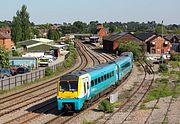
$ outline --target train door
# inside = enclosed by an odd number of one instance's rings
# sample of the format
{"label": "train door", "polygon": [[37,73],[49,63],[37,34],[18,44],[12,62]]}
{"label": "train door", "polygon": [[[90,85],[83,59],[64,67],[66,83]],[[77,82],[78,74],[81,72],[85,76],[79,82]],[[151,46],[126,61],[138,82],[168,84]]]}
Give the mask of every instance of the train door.
{"label": "train door", "polygon": [[119,78],[119,67],[117,63],[116,65],[116,69],[115,67],[116,73],[116,82],[118,82]]}
{"label": "train door", "polygon": [[87,95],[88,98],[90,95],[90,86],[89,79],[90,78],[87,77],[83,78],[84,91],[84,95],[88,94]]}

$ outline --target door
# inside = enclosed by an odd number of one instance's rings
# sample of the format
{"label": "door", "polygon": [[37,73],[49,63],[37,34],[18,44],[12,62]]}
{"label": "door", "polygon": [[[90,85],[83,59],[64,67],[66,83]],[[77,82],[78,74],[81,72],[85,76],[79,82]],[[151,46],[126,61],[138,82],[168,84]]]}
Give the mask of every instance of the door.
{"label": "door", "polygon": [[84,95],[88,94],[87,95],[88,98],[90,95],[90,85],[88,77],[84,77],[86,78],[83,78],[84,90]]}

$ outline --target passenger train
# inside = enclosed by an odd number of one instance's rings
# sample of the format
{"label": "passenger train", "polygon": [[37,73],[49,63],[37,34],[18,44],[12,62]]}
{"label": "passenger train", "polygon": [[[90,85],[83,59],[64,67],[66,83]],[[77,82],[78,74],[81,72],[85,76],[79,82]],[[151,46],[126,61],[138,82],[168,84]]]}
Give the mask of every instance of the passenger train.
{"label": "passenger train", "polygon": [[114,61],[88,68],[68,74],[61,77],[60,76],[60,80],[58,83],[57,101],[58,105],[58,110],[63,110],[63,109],[79,111],[91,104],[94,100],[96,100],[103,95],[108,92],[112,90],[112,88],[120,84],[120,82],[124,80],[128,75],[131,71],[133,66],[133,56],[132,52],[125,52],[121,54],[121,56],[114,60]]}

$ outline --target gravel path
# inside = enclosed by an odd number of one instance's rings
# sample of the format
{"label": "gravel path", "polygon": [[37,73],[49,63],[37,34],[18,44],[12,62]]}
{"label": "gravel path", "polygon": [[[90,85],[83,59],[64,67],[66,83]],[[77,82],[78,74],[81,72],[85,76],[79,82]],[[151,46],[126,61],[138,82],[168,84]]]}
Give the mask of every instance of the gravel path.
{"label": "gravel path", "polygon": [[170,107],[170,110],[167,115],[167,119],[169,124],[179,124],[180,122],[180,97],[176,99],[172,102],[172,103]]}

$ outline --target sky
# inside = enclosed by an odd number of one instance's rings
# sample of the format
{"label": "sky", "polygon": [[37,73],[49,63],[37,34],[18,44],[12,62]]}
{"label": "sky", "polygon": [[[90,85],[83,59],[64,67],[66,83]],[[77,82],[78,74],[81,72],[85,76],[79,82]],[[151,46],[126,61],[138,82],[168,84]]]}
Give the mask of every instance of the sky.
{"label": "sky", "polygon": [[49,23],[58,23],[62,24],[64,22],[71,23],[75,21],[81,21],[89,23],[91,21],[108,22],[112,21],[113,22],[117,21],[124,22],[136,21],[140,22],[155,21],[158,23],[164,22],[164,24],[180,24],[180,0],[1,0],[0,5],[0,21],[8,20],[12,20],[15,15],[17,10],[21,9],[22,5],[25,4],[30,15],[30,21],[36,24]]}

